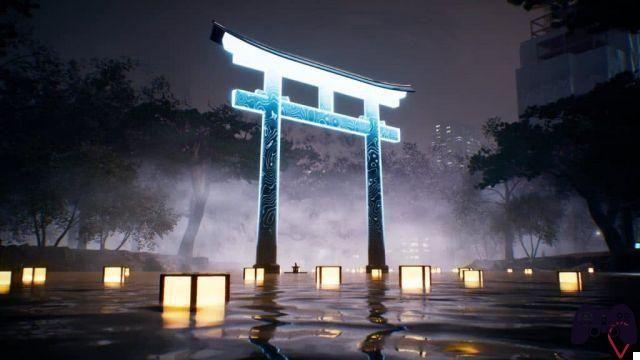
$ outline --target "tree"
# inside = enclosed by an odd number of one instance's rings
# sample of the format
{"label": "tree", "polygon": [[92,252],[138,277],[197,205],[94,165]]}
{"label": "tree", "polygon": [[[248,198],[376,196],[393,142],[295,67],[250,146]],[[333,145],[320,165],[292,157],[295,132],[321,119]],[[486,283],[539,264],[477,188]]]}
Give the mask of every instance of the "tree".
{"label": "tree", "polygon": [[137,125],[141,129],[141,145],[137,150],[140,156],[150,160],[165,170],[165,174],[176,177],[186,172],[191,182],[191,196],[188,214],[188,223],[178,251],[179,255],[192,258],[197,234],[204,215],[211,183],[215,180],[231,176],[239,176],[243,178],[254,178],[257,173],[257,160],[255,156],[260,140],[255,136],[256,126],[241,119],[241,114],[225,104],[205,112],[189,108],[175,100],[167,83],[161,79],[145,90],[146,99],[133,111],[132,116]]}
{"label": "tree", "polygon": [[120,250],[125,243],[130,240],[136,242],[139,249],[147,249],[152,250],[156,248],[155,240],[170,232],[176,225],[177,217],[166,205],[166,195],[161,193],[158,188],[144,188],[137,184],[125,184],[124,186],[120,185],[105,187],[106,192],[94,193],[93,197],[97,200],[90,209],[86,210],[88,232],[91,239],[99,242],[100,249],[106,249],[106,241],[116,234],[120,234],[119,244],[114,250]]}
{"label": "tree", "polygon": [[15,45],[18,41],[21,35],[15,17],[31,18],[34,10],[40,7],[36,2],[28,0],[2,0],[0,3],[0,57],[7,55],[7,49]]}
{"label": "tree", "polygon": [[[493,147],[483,146],[478,153],[471,157],[469,161],[469,169],[472,174],[482,172],[482,180],[476,185],[480,188],[494,193],[497,197],[495,201],[501,207],[499,218],[493,220],[493,227],[501,233],[504,240],[505,260],[513,260],[513,245],[515,238],[513,226],[507,219],[508,208],[525,181],[531,179],[531,176],[525,176],[516,168],[509,166],[499,166],[511,160],[499,155],[490,158],[486,155],[496,153],[495,149],[505,149],[504,152],[516,157],[522,154],[513,149],[520,146],[522,139],[513,136],[497,137],[496,134],[501,132],[504,124],[500,118],[490,118],[484,126],[483,130],[488,139],[494,142]],[[494,181],[487,181],[489,179]]]}
{"label": "tree", "polygon": [[[112,231],[125,231],[122,226],[108,227],[117,219],[129,222],[129,233],[135,237],[146,240],[151,232],[156,236],[167,232],[150,225],[149,216],[141,216],[140,207],[146,205],[159,209],[163,209],[162,197],[151,197],[136,188],[137,165],[131,155],[136,133],[129,115],[138,101],[138,92],[133,86],[129,76],[135,65],[132,60],[94,60],[87,62],[62,62],[51,52],[38,50],[32,52],[26,61],[13,64],[0,72],[0,125],[3,130],[0,142],[0,162],[7,175],[0,179],[1,224],[20,241],[33,236],[38,246],[58,246],[74,226],[79,225],[79,247],[85,247],[95,233],[96,218],[115,220],[102,222],[103,243]],[[157,224],[170,225],[171,212],[162,212]]]}
{"label": "tree", "polygon": [[638,216],[640,208],[640,170],[637,165],[637,135],[640,131],[640,126],[637,120],[640,116],[640,109],[635,105],[640,96],[640,80],[632,73],[621,73],[607,82],[598,85],[587,94],[564,98],[550,104],[528,108],[519,121],[514,123],[496,122],[491,133],[497,145],[495,149],[483,149],[471,159],[471,169],[482,173],[481,187],[491,186],[510,179],[521,178],[531,179],[542,176],[550,178],[558,190],[574,192],[585,200],[592,218],[601,231],[609,249],[617,259],[632,251],[634,247],[633,219]]}
{"label": "tree", "polygon": [[640,29],[640,19],[637,15],[640,11],[640,3],[635,0],[610,0],[606,1],[596,0],[506,0],[511,4],[521,7],[528,11],[543,6],[547,7],[551,12],[554,26],[566,26],[571,31],[581,28],[585,28],[592,31],[601,31],[611,29],[618,29],[635,33]]}
{"label": "tree", "polygon": [[[557,238],[558,225],[562,214],[561,208],[558,204],[558,200],[536,193],[528,193],[517,197],[508,204],[506,215],[509,221],[513,226],[517,235],[521,246],[527,256],[532,259],[536,257],[541,243],[549,245],[553,245]],[[529,241],[529,246],[525,245],[524,241],[527,236]]]}

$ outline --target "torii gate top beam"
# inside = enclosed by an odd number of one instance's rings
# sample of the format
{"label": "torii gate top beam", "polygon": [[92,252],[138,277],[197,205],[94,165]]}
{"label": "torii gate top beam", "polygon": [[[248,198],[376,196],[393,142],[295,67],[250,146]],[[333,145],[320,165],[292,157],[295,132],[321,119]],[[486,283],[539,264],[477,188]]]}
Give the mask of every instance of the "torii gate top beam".
{"label": "torii gate top beam", "polygon": [[334,92],[338,92],[350,96],[373,102],[393,108],[398,107],[400,99],[404,98],[407,92],[414,92],[413,88],[409,85],[404,85],[378,81],[323,64],[273,48],[234,32],[213,21],[213,28],[211,36],[211,40],[220,44],[229,52],[233,54],[233,63],[261,71],[276,70],[284,77]]}

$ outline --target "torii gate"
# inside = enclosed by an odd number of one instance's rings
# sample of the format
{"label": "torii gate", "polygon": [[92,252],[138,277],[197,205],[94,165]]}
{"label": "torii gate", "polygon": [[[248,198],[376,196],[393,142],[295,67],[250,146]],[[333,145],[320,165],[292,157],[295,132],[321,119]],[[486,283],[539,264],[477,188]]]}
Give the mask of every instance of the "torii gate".
{"label": "torii gate", "polygon": [[[368,219],[368,258],[367,273],[373,268],[388,270],[385,259],[383,205],[383,193],[380,142],[385,141],[396,143],[400,141],[400,130],[386,125],[379,117],[379,105],[397,108],[400,100],[409,92],[414,91],[410,85],[400,85],[377,81],[272,48],[232,31],[214,21],[211,39],[233,55],[233,63],[264,72],[264,88],[253,92],[237,89],[232,91],[232,107],[262,114],[262,132],[259,189],[258,238],[256,266],[263,267],[267,273],[280,273],[277,261],[277,233],[281,118],[358,135],[365,137],[365,148]],[[318,108],[297,104],[282,96],[282,81],[283,77],[318,87]],[[364,115],[357,118],[334,113],[334,92],[362,99],[364,103]]]}

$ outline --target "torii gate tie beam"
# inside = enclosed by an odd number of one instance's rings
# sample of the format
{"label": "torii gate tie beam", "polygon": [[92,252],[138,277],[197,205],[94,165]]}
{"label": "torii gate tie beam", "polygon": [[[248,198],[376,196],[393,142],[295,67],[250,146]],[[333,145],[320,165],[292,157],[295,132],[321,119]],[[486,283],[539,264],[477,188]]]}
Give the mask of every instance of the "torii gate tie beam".
{"label": "torii gate tie beam", "polygon": [[[388,270],[385,260],[383,194],[381,152],[381,141],[400,142],[400,130],[386,125],[379,117],[379,105],[396,108],[407,93],[414,91],[411,86],[394,84],[374,80],[275,49],[232,31],[214,21],[211,39],[233,55],[233,63],[264,72],[264,88],[254,92],[232,90],[232,107],[262,114],[262,128],[259,189],[258,239],[256,266],[263,267],[267,273],[280,273],[277,261],[277,232],[279,180],[280,136],[281,120],[285,119],[358,135],[365,137],[365,144],[368,229],[368,258],[367,273],[373,268]],[[282,81],[283,77],[318,87],[318,108],[297,104],[282,96]],[[364,103],[363,116],[356,118],[334,112],[334,92],[362,99]]]}

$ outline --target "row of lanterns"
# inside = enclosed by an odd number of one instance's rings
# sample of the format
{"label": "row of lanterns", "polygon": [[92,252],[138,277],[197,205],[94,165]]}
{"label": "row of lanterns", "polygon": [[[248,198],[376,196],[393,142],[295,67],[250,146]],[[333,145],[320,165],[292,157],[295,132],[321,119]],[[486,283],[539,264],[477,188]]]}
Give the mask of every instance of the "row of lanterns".
{"label": "row of lanterns", "polygon": [[[26,286],[36,285],[44,285],[46,281],[47,271],[47,267],[24,267],[22,271],[22,284]],[[103,283],[106,285],[119,285],[125,282],[125,279],[129,277],[130,273],[130,268],[126,267],[103,267]],[[12,271],[0,271],[0,293],[8,293],[9,290],[12,283]]]}
{"label": "row of lanterns", "polygon": [[[183,308],[193,310],[210,307],[223,306],[229,300],[230,292],[230,275],[225,273],[178,273],[178,274],[160,274],[160,303],[162,307],[173,308]],[[399,267],[399,283],[402,290],[426,292],[431,288],[431,273],[440,273],[439,268],[433,268],[427,265],[404,265]],[[324,289],[338,288],[342,282],[342,266],[315,266],[315,278],[317,287]],[[108,286],[118,286],[124,283],[130,275],[130,268],[122,266],[108,266],[103,268],[103,283]],[[582,274],[578,271],[558,271],[558,281],[561,291],[582,291]],[[459,278],[464,284],[466,288],[482,288],[484,284],[484,274],[483,270],[468,268],[455,268]],[[22,281],[24,285],[40,285],[45,284],[47,269],[43,267],[25,267],[22,273]],[[248,283],[254,282],[259,284],[265,280],[265,269],[258,267],[248,267],[243,270],[243,280]],[[0,288],[9,288],[11,284],[11,271],[0,271]],[[383,280],[383,269],[373,268],[371,272],[371,280]],[[533,275],[533,269],[527,268],[523,271],[525,275]],[[506,273],[513,273],[513,269],[509,268]],[[588,272],[593,273],[594,269],[589,267]]]}

